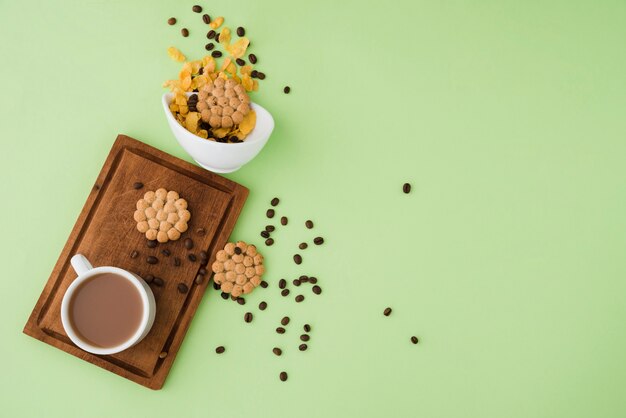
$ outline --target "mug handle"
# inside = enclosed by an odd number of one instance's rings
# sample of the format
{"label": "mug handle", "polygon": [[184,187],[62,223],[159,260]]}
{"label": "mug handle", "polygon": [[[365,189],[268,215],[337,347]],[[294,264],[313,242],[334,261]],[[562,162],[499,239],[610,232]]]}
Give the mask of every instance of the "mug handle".
{"label": "mug handle", "polygon": [[81,254],[75,254],[71,259],[71,264],[76,273],[77,273],[79,276],[94,268],[92,265],[86,257]]}

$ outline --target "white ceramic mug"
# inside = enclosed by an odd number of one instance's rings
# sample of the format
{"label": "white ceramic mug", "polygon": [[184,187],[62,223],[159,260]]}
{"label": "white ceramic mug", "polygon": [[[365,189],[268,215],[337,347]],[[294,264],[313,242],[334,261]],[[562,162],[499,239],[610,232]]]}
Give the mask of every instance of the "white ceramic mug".
{"label": "white ceramic mug", "polygon": [[[63,326],[68,336],[72,342],[82,349],[93,354],[104,355],[108,355],[120,352],[131,347],[141,341],[149,332],[154,322],[156,311],[156,304],[153,293],[145,281],[138,276],[126,270],[120,268],[108,266],[98,267],[94,268],[88,260],[82,254],[75,254],[71,260],[71,264],[78,276],[70,285],[66,291],[62,301],[61,310],[61,317]],[[94,276],[103,273],[111,273],[125,278],[138,289],[142,302],[142,317],[140,325],[134,335],[123,343],[113,347],[106,347],[106,348],[94,346],[83,340],[74,329],[70,320],[69,305],[75,291],[82,283]]]}

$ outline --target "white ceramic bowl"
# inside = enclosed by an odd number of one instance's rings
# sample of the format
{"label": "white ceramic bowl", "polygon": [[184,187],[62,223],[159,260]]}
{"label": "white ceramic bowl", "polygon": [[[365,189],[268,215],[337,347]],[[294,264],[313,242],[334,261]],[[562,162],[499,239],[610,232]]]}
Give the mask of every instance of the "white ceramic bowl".
{"label": "white ceramic bowl", "polygon": [[[162,98],[163,109],[170,127],[178,142],[185,150],[199,165],[208,170],[219,173],[229,173],[237,170],[254,158],[266,144],[274,128],[274,121],[271,115],[267,110],[255,103],[250,104],[256,115],[256,126],[242,143],[221,143],[205,139],[193,134],[180,125],[169,109],[169,105],[173,98],[173,93],[165,93]],[[187,93],[188,97],[194,93]]]}

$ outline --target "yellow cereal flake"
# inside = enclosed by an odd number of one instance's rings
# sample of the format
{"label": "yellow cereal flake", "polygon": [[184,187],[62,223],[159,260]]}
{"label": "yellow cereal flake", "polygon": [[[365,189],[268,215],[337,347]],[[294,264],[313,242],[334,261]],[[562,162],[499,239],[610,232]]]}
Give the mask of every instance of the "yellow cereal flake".
{"label": "yellow cereal flake", "polygon": [[189,131],[193,133],[196,133],[198,127],[198,123],[200,118],[200,113],[196,112],[189,112],[185,120],[185,128]]}
{"label": "yellow cereal flake", "polygon": [[174,60],[174,61],[181,62],[185,61],[186,59],[185,55],[179,50],[176,48],[172,46],[167,49],[167,52],[170,58]]}
{"label": "yellow cereal flake", "polygon": [[242,81],[241,83],[245,90],[248,91],[252,91],[254,85],[251,76],[247,74],[243,74],[241,79]]}
{"label": "yellow cereal flake", "polygon": [[231,62],[226,66],[227,67],[223,70],[227,73],[231,75],[231,76],[236,74],[237,73],[237,69],[236,65],[232,62]]}
{"label": "yellow cereal flake", "polygon": [[179,110],[179,106],[176,104],[173,103],[169,105],[169,108],[172,113],[177,113]]}
{"label": "yellow cereal flake", "polygon": [[245,55],[245,53],[249,44],[249,40],[246,38],[242,38],[235,42],[236,43],[230,44],[225,46],[226,51],[234,58],[240,58]]}
{"label": "yellow cereal flake", "polygon": [[175,104],[179,105],[179,106],[183,105],[187,105],[187,99],[185,95],[183,94],[176,94],[174,100]]}
{"label": "yellow cereal flake", "polygon": [[220,16],[216,18],[209,24],[212,29],[216,29],[220,27],[223,23],[224,22],[224,18]]}
{"label": "yellow cereal flake", "polygon": [[208,131],[206,130],[199,130],[197,133],[197,135],[204,139],[208,139]]}
{"label": "yellow cereal flake", "polygon": [[223,138],[230,132],[232,128],[226,128],[222,127],[220,128],[219,128],[212,130],[213,134],[216,138]]}
{"label": "yellow cereal flake", "polygon": [[254,91],[258,91],[258,80],[254,79],[256,80],[253,80],[253,86],[252,90]]}
{"label": "yellow cereal flake", "polygon": [[195,61],[191,62],[191,74],[198,74],[200,69],[202,66],[202,62],[200,61]]}
{"label": "yellow cereal flake", "polygon": [[181,87],[186,91],[190,91],[191,81],[191,73],[186,71],[182,71],[180,74]]}
{"label": "yellow cereal flake", "polygon": [[228,27],[224,27],[220,33],[219,38],[219,43],[226,45],[230,44],[231,38],[231,32],[229,28]]}
{"label": "yellow cereal flake", "polygon": [[[256,113],[252,110],[250,110],[239,125],[239,130],[244,136],[244,137],[248,135],[254,128],[256,123]],[[242,139],[244,138],[239,138]]]}
{"label": "yellow cereal flake", "polygon": [[240,68],[240,73],[241,73],[243,77],[243,75],[247,75],[249,76],[251,74],[252,68],[250,65],[245,65]]}
{"label": "yellow cereal flake", "polygon": [[179,106],[180,110],[179,110],[181,115],[187,115],[189,110],[187,105],[181,105]]}
{"label": "yellow cereal flake", "polygon": [[195,89],[199,89],[209,83],[209,79],[208,76],[203,74],[204,75],[199,75],[193,78],[191,86],[192,90]]}

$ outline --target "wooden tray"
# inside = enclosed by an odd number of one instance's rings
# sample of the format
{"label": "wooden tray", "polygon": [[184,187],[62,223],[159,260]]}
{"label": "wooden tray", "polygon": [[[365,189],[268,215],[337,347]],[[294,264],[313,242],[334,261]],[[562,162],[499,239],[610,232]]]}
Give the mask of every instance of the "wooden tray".
{"label": "wooden tray", "polygon": [[[211,276],[207,274],[199,286],[194,280],[200,268],[200,261],[190,262],[188,254],[206,250],[209,255],[209,270],[217,251],[224,246],[233,228],[248,194],[245,187],[172,156],[124,135],[119,134],[58,260],[24,328],[24,333],[98,366],[152,389],[158,389],[162,387]],[[88,353],[75,346],[65,334],[60,317],[61,301],[66,289],[76,276],[70,265],[70,257],[81,252],[96,266],[112,265],[135,272],[142,276],[149,274],[162,278],[166,283],[161,287],[151,285],[157,304],[156,320],[148,336],[134,347],[114,355],[100,356]],[[161,244],[151,250],[144,235],[138,232],[133,218],[136,202],[149,190],[161,188],[178,191],[188,202],[192,217],[187,230],[178,241]],[[195,245],[193,249],[185,250],[183,239],[191,236]],[[158,256],[159,262],[155,265],[146,264],[146,257],[150,255]],[[190,288],[187,294],[178,293],[177,285],[182,282]],[[140,191],[133,188],[134,182],[142,182],[145,186]],[[129,254],[135,249],[141,254],[133,260]],[[160,252],[168,248],[172,253],[168,258]],[[175,257],[182,259],[179,268],[174,265]],[[203,227],[206,232],[203,236],[196,231]],[[168,353],[164,358],[159,358],[162,352]]]}

